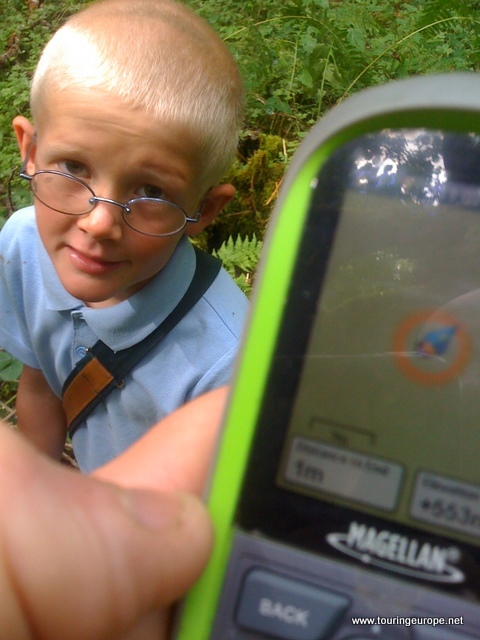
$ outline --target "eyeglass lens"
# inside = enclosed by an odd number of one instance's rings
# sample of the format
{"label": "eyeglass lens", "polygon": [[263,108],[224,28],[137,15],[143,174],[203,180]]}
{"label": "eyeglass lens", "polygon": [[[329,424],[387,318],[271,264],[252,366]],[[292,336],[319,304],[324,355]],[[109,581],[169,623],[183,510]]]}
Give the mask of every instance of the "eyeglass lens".
{"label": "eyeglass lens", "polygon": [[[58,212],[73,215],[80,215],[90,213],[94,208],[96,203],[94,194],[89,187],[76,179],[67,175],[46,172],[36,174],[31,181],[31,187],[37,198],[46,206]],[[184,228],[186,221],[184,212],[175,205],[153,199],[144,198],[128,202],[129,211],[122,209],[123,218],[127,225],[137,231],[150,235],[166,235],[175,233]]]}

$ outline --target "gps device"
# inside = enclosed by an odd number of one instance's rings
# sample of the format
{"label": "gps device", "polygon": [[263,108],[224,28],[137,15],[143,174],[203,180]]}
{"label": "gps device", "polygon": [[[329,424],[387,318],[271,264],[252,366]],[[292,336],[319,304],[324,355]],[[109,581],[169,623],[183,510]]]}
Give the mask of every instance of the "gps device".
{"label": "gps device", "polygon": [[480,74],[454,74],[410,79],[362,92],[333,109],[308,135],[292,162],[269,230],[251,314],[231,393],[210,490],[209,505],[216,528],[216,547],[209,566],[184,603],[177,637],[183,640],[475,640],[480,633]]}

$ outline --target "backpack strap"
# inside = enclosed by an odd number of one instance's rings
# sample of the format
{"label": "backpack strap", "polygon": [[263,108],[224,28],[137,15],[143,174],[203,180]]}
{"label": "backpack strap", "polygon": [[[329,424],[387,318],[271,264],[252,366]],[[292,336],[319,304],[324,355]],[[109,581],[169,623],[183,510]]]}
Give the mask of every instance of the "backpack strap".
{"label": "backpack strap", "polygon": [[114,388],[123,388],[125,375],[170,331],[175,327],[178,323],[200,299],[213,282],[221,267],[221,261],[207,253],[194,248],[196,253],[196,269],[192,280],[184,296],[173,310],[161,324],[143,340],[128,348],[115,352],[99,339],[78,362],[65,381],[62,391],[62,402],[67,420],[67,427],[71,437],[79,425],[103,400]]}

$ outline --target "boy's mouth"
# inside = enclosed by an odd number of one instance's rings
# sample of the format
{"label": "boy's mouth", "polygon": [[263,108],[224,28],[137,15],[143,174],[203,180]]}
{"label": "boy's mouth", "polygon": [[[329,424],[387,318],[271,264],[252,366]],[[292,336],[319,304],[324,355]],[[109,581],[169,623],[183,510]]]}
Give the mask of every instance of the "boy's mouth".
{"label": "boy's mouth", "polygon": [[70,246],[68,246],[68,251],[70,259],[74,267],[80,271],[90,275],[103,275],[119,268],[125,261],[106,260],[90,254],[85,253]]}

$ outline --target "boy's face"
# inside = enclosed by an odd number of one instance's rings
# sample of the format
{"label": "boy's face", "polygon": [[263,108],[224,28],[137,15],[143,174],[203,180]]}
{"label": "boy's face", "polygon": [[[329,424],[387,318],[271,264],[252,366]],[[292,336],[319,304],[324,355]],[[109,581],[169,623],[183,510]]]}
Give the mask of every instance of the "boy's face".
{"label": "boy's face", "polygon": [[[37,138],[27,169],[29,175],[43,168],[72,174],[87,183],[97,196],[124,203],[133,198],[153,193],[178,205],[190,216],[198,210],[203,194],[198,183],[198,154],[195,147],[178,128],[167,126],[162,130],[157,121],[155,127],[146,115],[114,99],[92,91],[73,93],[61,92],[45,106],[38,123]],[[127,226],[123,220],[121,207],[100,201],[88,215],[74,216],[57,213],[37,200],[35,204],[38,229],[42,240],[63,285],[70,294],[91,306],[111,306],[126,299],[147,284],[168,262],[184,232],[168,237],[153,237],[140,234]],[[199,223],[188,225],[186,232],[198,233],[212,220],[233,194],[231,185],[222,185],[212,190]],[[23,118],[17,118],[14,125],[24,158],[34,128]]]}

